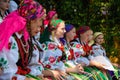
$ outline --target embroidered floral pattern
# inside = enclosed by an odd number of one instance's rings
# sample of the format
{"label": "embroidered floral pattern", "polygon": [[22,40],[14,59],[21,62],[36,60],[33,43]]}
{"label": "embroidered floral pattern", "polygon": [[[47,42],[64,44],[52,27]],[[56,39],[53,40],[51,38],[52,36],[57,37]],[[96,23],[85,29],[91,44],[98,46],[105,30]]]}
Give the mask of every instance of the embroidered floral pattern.
{"label": "embroidered floral pattern", "polygon": [[72,56],[70,54],[68,57],[68,60],[72,60]]}
{"label": "embroidered floral pattern", "polygon": [[48,45],[48,49],[55,49],[55,47],[56,45],[51,43],[49,44]]}
{"label": "embroidered floral pattern", "polygon": [[13,42],[12,49],[15,49],[16,48],[16,44],[14,43]]}
{"label": "embroidered floral pattern", "polygon": [[80,54],[80,52],[75,52],[75,57],[78,57],[76,58],[80,57],[81,52]]}
{"label": "embroidered floral pattern", "polygon": [[57,59],[58,63],[59,62],[61,61],[61,57],[63,56],[59,56]]}
{"label": "embroidered floral pattern", "polygon": [[52,67],[48,64],[44,67],[50,69]]}
{"label": "embroidered floral pattern", "polygon": [[15,43],[9,42],[8,45],[8,49],[16,49],[16,44]]}
{"label": "embroidered floral pattern", "polygon": [[53,43],[45,43],[43,44],[42,45],[42,46],[44,50],[49,50],[47,49],[52,50],[56,50],[57,48],[57,46]]}
{"label": "embroidered floral pattern", "polygon": [[76,48],[80,48],[82,46],[80,44],[76,44]]}
{"label": "embroidered floral pattern", "polygon": [[12,43],[10,41],[8,44],[8,49],[10,49],[12,45]]}
{"label": "embroidered floral pattern", "polygon": [[49,59],[50,63],[54,63],[56,59],[54,58],[56,57],[50,56]]}
{"label": "embroidered floral pattern", "polygon": [[7,63],[8,63],[6,59],[5,61],[5,58],[0,58],[0,67],[8,68],[7,67]]}
{"label": "embroidered floral pattern", "polygon": [[41,72],[43,70],[42,67],[39,66],[38,68]]}

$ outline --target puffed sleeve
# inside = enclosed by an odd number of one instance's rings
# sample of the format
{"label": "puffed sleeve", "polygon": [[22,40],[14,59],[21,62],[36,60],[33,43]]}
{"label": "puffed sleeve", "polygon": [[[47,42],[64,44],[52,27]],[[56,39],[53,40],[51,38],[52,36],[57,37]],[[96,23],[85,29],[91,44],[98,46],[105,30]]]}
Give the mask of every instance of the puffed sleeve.
{"label": "puffed sleeve", "polygon": [[10,37],[9,42],[9,49],[7,49],[3,48],[0,52],[0,65],[1,63],[0,67],[4,68],[3,69],[3,72],[1,76],[0,74],[0,80],[8,80],[9,79],[10,80],[17,71],[17,67],[16,63],[18,60],[18,49],[17,44],[14,38],[12,37]]}
{"label": "puffed sleeve", "polygon": [[45,67],[45,68],[50,69],[56,69],[65,70],[65,67],[63,62],[61,61],[60,60],[60,59],[62,55],[62,51],[59,49],[57,47],[53,42],[47,42],[49,43],[44,44],[46,43],[43,44],[44,54],[42,58],[42,60],[41,60]]}

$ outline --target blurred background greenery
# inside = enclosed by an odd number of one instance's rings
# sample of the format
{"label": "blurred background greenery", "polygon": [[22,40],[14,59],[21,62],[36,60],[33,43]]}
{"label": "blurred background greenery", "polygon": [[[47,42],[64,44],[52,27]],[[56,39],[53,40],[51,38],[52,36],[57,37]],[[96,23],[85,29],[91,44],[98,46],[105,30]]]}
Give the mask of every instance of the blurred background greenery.
{"label": "blurred background greenery", "polygon": [[80,26],[84,25],[88,25],[92,28],[94,32],[99,31],[103,32],[105,35],[105,42],[104,46],[106,50],[107,54],[107,55],[111,60],[112,62],[119,63],[120,65],[120,27],[120,0],[36,0],[38,1],[46,8],[47,12],[52,9],[55,9],[57,11],[59,18],[63,19],[67,23],[73,24],[77,29]]}

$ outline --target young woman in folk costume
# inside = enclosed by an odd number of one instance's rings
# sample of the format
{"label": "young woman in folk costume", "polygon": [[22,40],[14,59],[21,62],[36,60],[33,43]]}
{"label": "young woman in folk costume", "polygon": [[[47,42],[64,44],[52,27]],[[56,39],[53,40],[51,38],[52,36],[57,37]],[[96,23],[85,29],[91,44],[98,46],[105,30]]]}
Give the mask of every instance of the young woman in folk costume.
{"label": "young woman in folk costume", "polygon": [[9,12],[7,11],[9,7],[9,4],[10,0],[0,0],[0,24],[6,16],[7,16]]}
{"label": "young woman in folk costume", "polygon": [[[93,32],[90,28],[89,26],[83,26],[79,28],[77,32],[77,36],[78,36],[76,39],[71,42],[71,45],[73,50],[78,49],[80,48],[81,52],[83,49],[83,53],[80,55],[84,57],[80,58],[78,58],[80,59],[76,62],[84,64],[86,66],[96,66],[93,68],[89,67],[84,67],[85,71],[90,73],[93,74],[93,75],[95,79],[99,79],[99,78],[104,80],[105,78],[105,80],[108,79],[101,71],[97,69],[98,67],[100,69],[104,68],[102,66],[104,65],[99,63],[98,62],[93,60],[89,60],[90,54],[92,54],[92,50],[91,46],[88,45],[89,39],[90,41],[92,37],[91,36]],[[77,45],[81,46],[79,47],[75,46]],[[95,67],[96,67],[97,67],[96,69]]]}
{"label": "young woman in folk costume", "polygon": [[[80,44],[75,45],[74,43],[74,45],[70,44],[70,40],[71,41],[75,38],[76,34],[76,30],[74,26],[70,24],[68,24],[65,26],[66,32],[64,36],[65,37],[60,39],[64,46],[63,52],[66,54],[66,63],[65,61],[66,67],[71,67],[75,66],[79,64],[83,65],[81,66],[89,65],[89,61],[87,60],[85,59],[87,58],[81,57],[81,53],[82,55],[84,53],[83,49],[79,48],[81,47]],[[82,71],[80,73],[82,74],[77,74],[71,73],[71,75],[73,75],[75,77],[79,79],[90,80],[94,80],[94,76],[93,78],[92,75],[86,72]],[[80,62],[81,59],[87,62],[85,63],[87,64]],[[72,46],[76,46],[77,48],[72,47]],[[73,48],[75,49],[72,49]]]}
{"label": "young woman in folk costume", "polygon": [[[63,20],[59,19],[54,19],[56,20],[52,20],[49,25],[45,30],[43,33],[43,34],[40,39],[42,40],[39,40],[43,43],[43,47],[44,51],[45,52],[43,57],[41,61],[43,61],[43,63],[46,69],[48,69],[54,71],[54,78],[57,80],[66,80],[68,77],[69,76],[65,73],[74,72],[79,73],[82,69],[81,65],[78,65],[72,68],[65,68],[65,66],[63,62],[60,60],[63,58],[64,54],[61,49],[62,48],[64,47],[61,44],[59,39],[63,37],[65,32],[65,22]],[[69,78],[68,80],[71,80],[72,78],[71,79]]]}
{"label": "young woman in folk costume", "polygon": [[33,37],[39,32],[40,28],[41,27],[45,12],[44,13],[44,8],[38,3],[32,0],[24,0],[21,4],[18,10],[15,11],[11,13],[5,19],[0,25],[1,29],[0,27],[0,62],[1,60],[0,65],[1,63],[0,67],[2,70],[1,74],[0,75],[0,79],[5,80],[12,80],[10,79],[17,80],[35,80],[35,78],[39,80],[40,80],[41,77],[44,80],[42,75],[42,71],[43,69],[42,65],[39,61],[39,50],[41,50],[40,47],[38,49],[37,42],[33,40],[35,39]]}
{"label": "young woman in folk costume", "polygon": [[45,20],[44,21],[44,28],[48,27],[49,22],[53,19],[57,19],[58,17],[58,15],[56,11],[54,10],[50,10],[47,15]]}
{"label": "young woman in folk costume", "polygon": [[116,70],[115,69],[112,65],[112,64],[106,55],[106,52],[102,45],[104,42],[104,36],[102,32],[95,32],[94,35],[94,44],[92,45],[92,49],[93,55],[92,53],[90,59],[93,60],[94,60],[102,64],[104,64],[103,69],[104,73],[106,74],[106,73],[110,74],[109,78],[109,80],[111,80],[110,77],[111,79],[110,75],[111,77],[112,75],[112,80],[117,80],[116,76],[118,75],[114,76],[116,75],[113,73],[118,71]]}
{"label": "young woman in folk costume", "polygon": [[52,11],[49,11],[45,18],[43,22],[43,26],[42,26],[40,31],[36,36],[36,37],[39,41],[40,37],[40,33],[42,33],[47,26],[48,28],[48,25],[52,19],[57,19],[58,15],[56,11],[54,10],[50,10]]}

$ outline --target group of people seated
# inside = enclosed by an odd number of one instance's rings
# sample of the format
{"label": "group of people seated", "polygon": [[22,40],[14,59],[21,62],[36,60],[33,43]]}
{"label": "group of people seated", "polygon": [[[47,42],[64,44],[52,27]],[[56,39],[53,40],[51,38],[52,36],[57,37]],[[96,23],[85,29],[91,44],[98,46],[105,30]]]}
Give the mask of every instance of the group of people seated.
{"label": "group of people seated", "polygon": [[[53,10],[48,12],[48,14],[46,14],[46,9],[40,4],[36,1],[32,0],[21,0],[19,7],[15,10],[4,16],[0,17],[1,20],[0,25],[0,80],[118,80],[118,67],[114,66],[107,56],[106,57],[106,52],[102,45],[104,42],[104,34],[101,32],[95,32],[93,35],[93,30],[88,26],[80,26],[77,31],[75,25],[65,23],[65,21],[61,19],[58,18],[58,16],[57,12]],[[0,6],[4,4],[8,4],[10,0],[0,0]],[[2,9],[5,13],[7,8],[0,8],[0,14]]]}

